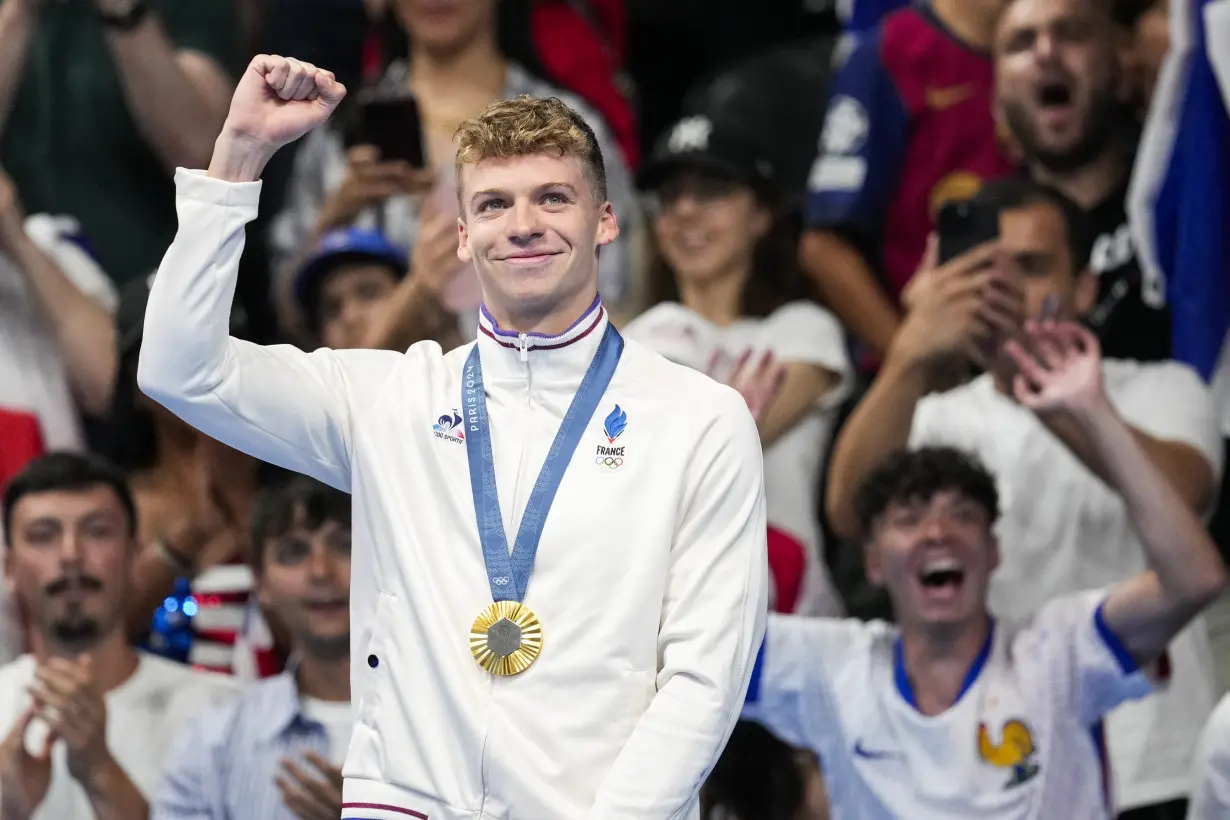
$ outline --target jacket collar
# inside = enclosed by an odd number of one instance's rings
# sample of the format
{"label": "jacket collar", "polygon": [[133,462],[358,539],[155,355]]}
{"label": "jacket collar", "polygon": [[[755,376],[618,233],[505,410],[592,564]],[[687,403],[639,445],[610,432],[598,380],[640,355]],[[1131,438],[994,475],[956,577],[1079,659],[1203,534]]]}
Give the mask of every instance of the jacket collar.
{"label": "jacket collar", "polygon": [[477,340],[485,378],[525,380],[532,375],[535,380],[562,381],[580,381],[596,351],[610,319],[598,296],[570,327],[558,335],[526,333],[503,329],[483,305],[480,310]]}
{"label": "jacket collar", "polygon": [[288,664],[287,671],[254,684],[253,695],[260,701],[256,713],[266,718],[257,729],[263,740],[272,740],[282,735],[295,725],[303,721],[295,668]]}
{"label": "jacket collar", "polygon": [[283,672],[252,684],[249,695],[256,700],[255,714],[263,717],[261,724],[254,730],[263,741],[272,741],[296,730],[319,728],[317,724],[303,714],[301,693],[297,683],[298,659],[292,656]]}

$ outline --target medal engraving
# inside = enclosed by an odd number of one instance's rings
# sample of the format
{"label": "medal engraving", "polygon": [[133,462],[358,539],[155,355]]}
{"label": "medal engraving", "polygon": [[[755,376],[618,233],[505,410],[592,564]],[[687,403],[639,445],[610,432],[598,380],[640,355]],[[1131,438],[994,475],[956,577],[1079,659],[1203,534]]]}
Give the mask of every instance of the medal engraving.
{"label": "medal engraving", "polygon": [[487,638],[487,645],[497,656],[506,657],[511,655],[521,647],[521,628],[505,617],[488,629]]}

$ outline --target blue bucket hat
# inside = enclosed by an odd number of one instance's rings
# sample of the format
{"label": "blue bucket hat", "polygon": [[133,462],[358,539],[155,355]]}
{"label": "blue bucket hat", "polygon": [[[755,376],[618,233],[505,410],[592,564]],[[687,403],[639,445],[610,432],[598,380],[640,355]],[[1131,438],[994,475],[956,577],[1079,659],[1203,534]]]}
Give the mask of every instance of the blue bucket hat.
{"label": "blue bucket hat", "polygon": [[324,235],[312,256],[307,260],[296,275],[293,285],[293,293],[296,301],[308,316],[315,318],[320,289],[325,279],[340,265],[358,262],[372,262],[387,265],[398,280],[406,274],[409,261],[407,252],[395,244],[380,231],[354,227],[331,231]]}

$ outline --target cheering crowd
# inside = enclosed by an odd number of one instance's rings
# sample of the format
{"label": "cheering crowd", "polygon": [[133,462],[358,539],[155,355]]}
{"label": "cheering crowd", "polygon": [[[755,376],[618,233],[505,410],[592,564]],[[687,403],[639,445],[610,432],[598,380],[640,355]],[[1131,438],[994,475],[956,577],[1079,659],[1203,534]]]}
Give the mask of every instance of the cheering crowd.
{"label": "cheering crowd", "polygon": [[[1230,503],[1222,481],[1230,432],[1230,80],[1230,2],[1216,0],[854,0],[821,10],[646,4],[616,0],[263,0],[0,0],[0,455],[5,579],[0,634],[0,820],[339,818],[352,727],[351,498],[340,490],[253,459],[190,427],[137,385],[147,310],[159,263],[177,233],[175,169],[206,169],[238,80],[253,52],[280,52],[329,69],[352,90],[332,118],[274,157],[242,253],[229,334],[259,344],[400,351],[426,341],[447,351],[476,340],[483,296],[473,264],[459,259],[455,131],[497,100],[558,97],[582,116],[599,147],[620,236],[598,254],[600,301],[625,338],[737,390],[754,419],[763,452],[771,617],[739,723],[699,792],[705,820],[976,817],[1230,819],[1230,615],[1221,602],[1230,547]],[[603,470],[656,455],[615,446],[627,418],[611,429]],[[430,435],[461,441],[459,410],[443,407]],[[374,121],[379,104],[410,99],[399,120]]]}

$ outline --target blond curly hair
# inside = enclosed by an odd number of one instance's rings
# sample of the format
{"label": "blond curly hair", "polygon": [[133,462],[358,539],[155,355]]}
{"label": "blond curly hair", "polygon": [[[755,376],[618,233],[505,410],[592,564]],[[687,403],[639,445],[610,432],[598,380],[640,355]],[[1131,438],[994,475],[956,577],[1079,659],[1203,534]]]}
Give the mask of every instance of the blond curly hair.
{"label": "blond curly hair", "polygon": [[479,115],[462,123],[454,134],[458,147],[455,163],[459,198],[461,174],[464,165],[477,163],[485,159],[517,157],[541,153],[550,153],[560,157],[575,157],[580,161],[595,200],[600,203],[607,199],[607,181],[602,153],[594,132],[578,113],[557,98],[538,98],[522,95],[516,98],[494,101]]}

